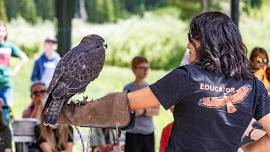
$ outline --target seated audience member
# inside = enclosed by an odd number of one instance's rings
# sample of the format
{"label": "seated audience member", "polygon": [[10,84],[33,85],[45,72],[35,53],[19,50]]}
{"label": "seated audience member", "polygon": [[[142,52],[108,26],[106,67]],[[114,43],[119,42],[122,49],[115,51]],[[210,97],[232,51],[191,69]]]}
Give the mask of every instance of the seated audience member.
{"label": "seated audience member", "polygon": [[269,93],[270,89],[270,84],[267,78],[267,75],[266,70],[268,66],[269,60],[268,55],[265,49],[260,47],[255,47],[252,51],[250,57],[251,67],[252,71],[257,78],[263,82],[265,86]]}
{"label": "seated audience member", "polygon": [[31,103],[23,112],[23,118],[35,118],[40,119],[40,117],[42,110],[43,106],[43,102],[45,102],[46,96],[47,96],[45,84],[41,82],[36,82],[32,84],[30,89],[32,102]]}
{"label": "seated audience member", "polygon": [[[5,124],[3,120],[2,107],[2,106],[0,108],[0,119],[1,117],[0,122],[0,152],[11,152],[12,147],[11,140],[11,132],[8,126],[6,125]],[[2,105],[3,105],[3,101],[1,99],[0,101],[0,105]]]}
{"label": "seated audience member", "polygon": [[38,145],[41,152],[72,152],[73,146],[73,129],[71,126],[63,125],[58,125],[54,128],[48,126],[40,125],[35,127],[35,134],[37,142]]}

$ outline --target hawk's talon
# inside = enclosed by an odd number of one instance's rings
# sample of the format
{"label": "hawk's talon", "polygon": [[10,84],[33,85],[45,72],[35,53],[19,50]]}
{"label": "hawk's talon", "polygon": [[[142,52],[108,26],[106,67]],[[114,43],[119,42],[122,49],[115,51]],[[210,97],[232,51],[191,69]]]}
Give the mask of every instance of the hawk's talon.
{"label": "hawk's talon", "polygon": [[83,100],[87,100],[88,98],[88,96],[84,96],[83,99]]}

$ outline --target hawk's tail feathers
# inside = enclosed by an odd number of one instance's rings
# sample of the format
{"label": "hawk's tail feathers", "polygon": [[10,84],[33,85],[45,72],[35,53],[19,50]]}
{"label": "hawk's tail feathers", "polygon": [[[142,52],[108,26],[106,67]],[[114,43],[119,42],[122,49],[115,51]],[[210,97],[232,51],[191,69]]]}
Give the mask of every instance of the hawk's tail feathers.
{"label": "hawk's tail feathers", "polygon": [[44,109],[43,113],[43,117],[42,121],[44,125],[54,125],[56,124],[62,107],[64,102],[59,99],[59,98],[57,99],[53,99],[50,103],[48,107],[49,108]]}

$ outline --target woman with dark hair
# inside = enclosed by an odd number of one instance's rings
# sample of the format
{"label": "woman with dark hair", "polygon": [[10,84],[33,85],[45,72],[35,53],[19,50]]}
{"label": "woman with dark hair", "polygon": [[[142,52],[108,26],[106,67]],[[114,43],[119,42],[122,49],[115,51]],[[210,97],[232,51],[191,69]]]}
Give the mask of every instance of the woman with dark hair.
{"label": "woman with dark hair", "polygon": [[[120,102],[124,103],[128,102],[131,110],[142,109],[162,105],[166,110],[174,105],[174,122],[171,135],[165,152],[236,152],[240,146],[240,140],[246,128],[253,117],[259,121],[268,133],[260,139],[244,146],[239,151],[244,149],[248,152],[266,151],[270,151],[270,99],[264,86],[258,79],[253,76],[248,67],[248,60],[246,56],[247,49],[243,43],[238,29],[230,18],[225,14],[218,12],[206,12],[197,16],[192,19],[188,36],[189,42],[187,47],[190,51],[190,65],[180,66],[150,86],[127,94],[124,92],[112,94],[77,107],[77,109],[68,110],[72,105],[63,106],[60,116],[59,122],[71,124],[76,121],[76,125],[82,124],[86,124],[90,125],[95,123],[102,114],[108,115],[109,112],[105,113],[101,113],[97,107],[104,106],[113,102]],[[81,113],[94,116],[87,118],[81,118]],[[64,116],[70,116],[66,120]]]}

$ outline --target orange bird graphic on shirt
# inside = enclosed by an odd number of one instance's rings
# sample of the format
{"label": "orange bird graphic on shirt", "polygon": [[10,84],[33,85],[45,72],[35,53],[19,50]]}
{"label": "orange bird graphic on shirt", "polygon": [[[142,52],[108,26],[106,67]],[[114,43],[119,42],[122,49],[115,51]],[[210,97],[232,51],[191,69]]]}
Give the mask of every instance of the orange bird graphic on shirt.
{"label": "orange bird graphic on shirt", "polygon": [[224,94],[224,96],[218,97],[205,97],[199,100],[199,105],[202,106],[209,108],[213,108],[217,109],[222,108],[225,106],[227,107],[227,112],[229,113],[233,113],[237,111],[236,107],[234,105],[242,102],[249,94],[251,90],[252,89],[250,85],[245,85],[232,92]]}

